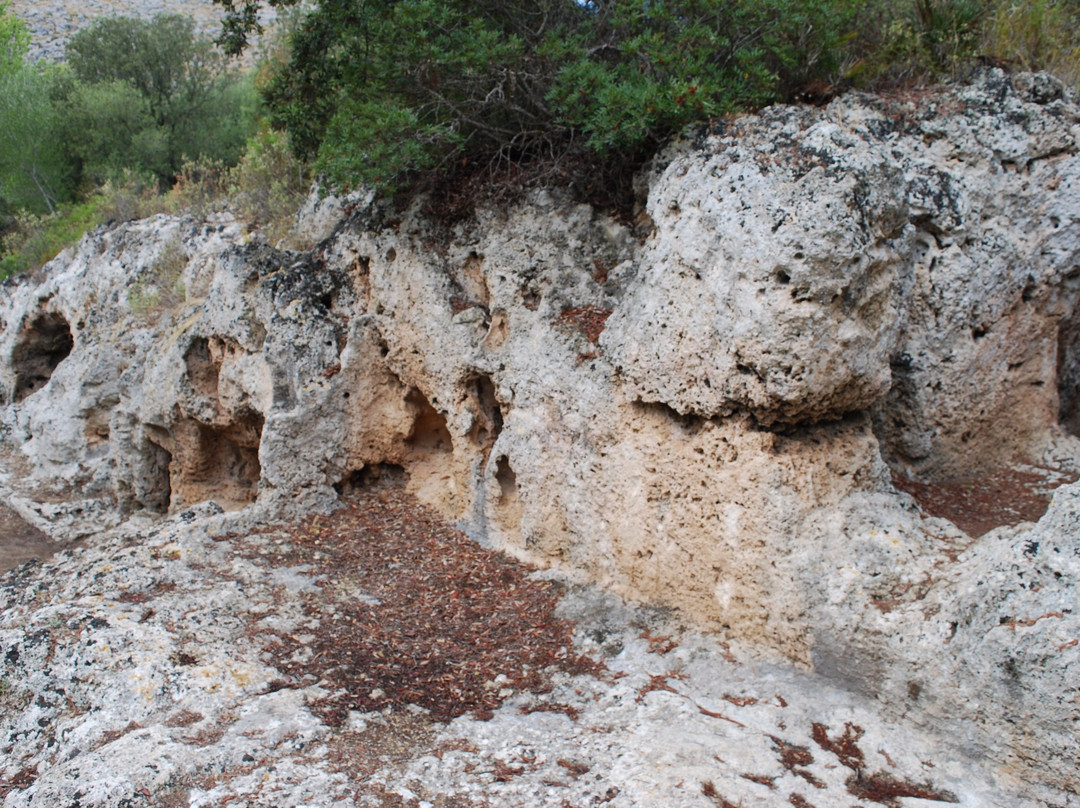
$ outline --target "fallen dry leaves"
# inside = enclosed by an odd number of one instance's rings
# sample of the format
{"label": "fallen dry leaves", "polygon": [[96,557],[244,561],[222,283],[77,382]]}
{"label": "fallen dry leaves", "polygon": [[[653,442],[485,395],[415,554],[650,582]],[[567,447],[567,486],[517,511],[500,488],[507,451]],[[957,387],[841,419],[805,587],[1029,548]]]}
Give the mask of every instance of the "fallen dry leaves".
{"label": "fallen dry leaves", "polygon": [[1076,475],[1063,470],[1029,466],[1024,469],[1000,468],[975,479],[946,483],[924,483],[894,473],[893,480],[895,487],[913,496],[922,509],[931,515],[948,519],[972,538],[977,538],[999,526],[1038,521],[1046,512],[1054,489],[1061,484],[1076,481]]}
{"label": "fallen dry leaves", "polygon": [[[548,676],[553,669],[597,673],[603,666],[572,651],[572,624],[554,615],[559,591],[554,583],[529,579],[530,569],[497,552],[480,547],[399,488],[387,486],[361,490],[350,504],[331,515],[287,528],[289,539],[271,562],[277,565],[309,565],[323,591],[307,596],[306,610],[318,620],[318,628],[302,639],[280,631],[266,649],[286,678],[271,684],[276,689],[320,682],[331,695],[310,706],[331,725],[341,726],[350,710],[366,712],[413,704],[427,709],[434,720],[447,720],[471,711],[482,719],[515,691],[550,691]],[[232,535],[237,551],[267,563],[265,543]],[[282,535],[281,526],[264,531]]]}
{"label": "fallen dry leaves", "polygon": [[613,311],[609,309],[604,309],[594,306],[584,306],[565,310],[558,317],[557,324],[564,327],[577,331],[584,335],[589,342],[596,344],[609,316]]}

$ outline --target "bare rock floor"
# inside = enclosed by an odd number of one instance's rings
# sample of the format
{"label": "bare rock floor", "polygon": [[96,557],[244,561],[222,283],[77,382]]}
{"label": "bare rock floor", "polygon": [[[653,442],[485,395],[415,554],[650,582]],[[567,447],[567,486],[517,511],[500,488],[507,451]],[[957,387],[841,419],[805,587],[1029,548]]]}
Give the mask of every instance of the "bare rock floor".
{"label": "bare rock floor", "polygon": [[136,520],[46,560],[26,563],[0,578],[0,795],[6,808],[18,806],[716,806],[1028,806],[1074,804],[1076,800],[1033,792],[993,761],[975,759],[961,737],[934,738],[908,722],[886,719],[879,704],[744,647],[738,637],[706,636],[681,628],[672,614],[631,607],[606,594],[527,568],[472,544],[398,489],[362,490],[350,506],[329,517],[261,529],[207,504],[155,524]]}

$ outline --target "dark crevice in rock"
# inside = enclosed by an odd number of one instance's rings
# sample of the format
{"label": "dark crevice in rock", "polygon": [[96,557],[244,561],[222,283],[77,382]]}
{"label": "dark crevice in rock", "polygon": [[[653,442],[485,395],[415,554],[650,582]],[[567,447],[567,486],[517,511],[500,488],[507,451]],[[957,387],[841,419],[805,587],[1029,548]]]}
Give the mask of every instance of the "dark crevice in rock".
{"label": "dark crevice in rock", "polygon": [[14,400],[18,402],[45,386],[58,366],[72,352],[74,341],[68,322],[61,314],[42,312],[23,328],[16,343],[12,358],[15,374]]}
{"label": "dark crevice in rock", "polygon": [[1059,401],[1058,421],[1064,430],[1075,436],[1080,436],[1080,316],[1075,315],[1062,321],[1058,334],[1057,381]]}
{"label": "dark crevice in rock", "polygon": [[198,337],[192,341],[184,355],[189,381],[193,389],[200,395],[216,400],[218,396],[218,388],[220,368],[220,356],[216,362],[211,354],[209,340],[203,337]]}
{"label": "dark crevice in rock", "polygon": [[520,535],[524,507],[519,495],[517,477],[506,455],[501,455],[496,459],[495,474],[495,480],[498,486],[495,514],[500,529],[515,536]]}
{"label": "dark crevice in rock", "polygon": [[474,251],[469,254],[461,268],[458,283],[463,289],[468,299],[486,309],[490,304],[491,297],[484,271],[484,256]]}
{"label": "dark crevice in rock", "polygon": [[475,417],[473,426],[469,436],[473,444],[487,452],[498,438],[503,426],[503,414],[497,399],[494,385],[490,377],[480,374],[467,385]]}
{"label": "dark crevice in rock", "polygon": [[648,402],[640,400],[635,400],[632,405],[638,410],[660,416],[671,421],[687,435],[692,436],[698,434],[713,418],[693,412],[681,413],[671,406],[664,402]]}
{"label": "dark crevice in rock", "polygon": [[409,478],[409,474],[401,465],[390,463],[371,463],[359,469],[349,471],[338,483],[333,486],[340,497],[347,498],[362,490],[380,487],[400,488],[405,486]]}
{"label": "dark crevice in rock", "polygon": [[147,441],[147,451],[149,455],[146,465],[147,471],[145,488],[141,495],[142,505],[152,511],[163,514],[168,512],[171,503],[172,485],[171,477],[172,455],[166,448],[153,441]]}

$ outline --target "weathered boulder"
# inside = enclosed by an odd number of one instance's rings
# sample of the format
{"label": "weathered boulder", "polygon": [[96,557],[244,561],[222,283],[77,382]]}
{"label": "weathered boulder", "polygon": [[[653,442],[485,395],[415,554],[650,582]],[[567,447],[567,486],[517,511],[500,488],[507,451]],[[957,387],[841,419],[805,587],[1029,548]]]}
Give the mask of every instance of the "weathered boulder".
{"label": "weathered boulder", "polygon": [[915,137],[905,141],[904,165],[912,220],[916,228],[914,255],[915,288],[903,337],[892,358],[893,386],[874,416],[887,453],[894,464],[918,476],[944,478],[970,476],[973,463],[989,467],[1019,457],[1034,459],[1052,441],[1058,421],[1074,432],[1076,401],[1076,302],[1080,279],[1080,231],[1077,226],[1080,179],[1078,112],[1061,85],[1046,76],[1010,78],[992,72],[979,84],[937,99],[915,112]]}
{"label": "weathered boulder", "polygon": [[835,106],[827,111],[779,109],[724,125],[697,142],[680,147],[650,189],[648,210],[656,230],[640,256],[640,268],[601,342],[627,381],[628,393],[645,401],[662,402],[681,413],[715,416],[748,411],[762,424],[815,422],[868,408],[890,389],[890,360],[904,326],[913,278],[910,252],[915,228],[910,224],[903,169],[879,135],[852,125]]}
{"label": "weathered boulder", "polygon": [[[423,217],[419,205],[391,219],[379,203],[364,198],[335,226],[322,215],[336,206],[309,206],[325,239],[309,252],[288,252],[250,240],[241,225],[162,217],[96,232],[34,279],[9,283],[0,299],[2,422],[42,482],[69,480],[122,514],[176,511],[206,499],[266,516],[331,509],[345,489],[381,474],[401,474],[412,491],[483,541],[600,582],[628,596],[675,606],[710,629],[766,644],[855,688],[886,694],[897,711],[921,711],[927,721],[962,725],[980,747],[1016,759],[1028,776],[1067,789],[1076,784],[1056,760],[1075,751],[1067,734],[1080,708],[1065,695],[1077,661],[1069,640],[1076,578],[1068,569],[1045,573],[1037,604],[1029,591],[992,592],[986,582],[1013,582],[1022,559],[993,535],[976,543],[945,521],[924,518],[890,483],[890,468],[931,479],[1019,459],[1038,461],[1051,446],[1059,458],[1080,465],[1080,452],[1061,430],[1074,424],[1080,326],[1076,325],[1080,111],[1051,79],[988,73],[972,85],[890,100],[850,94],[821,109],[783,107],[733,121],[674,148],[645,182],[653,231],[641,240],[625,225],[554,190],[450,227]],[[995,682],[1009,634],[996,630],[993,648],[979,638],[1003,617],[1030,634],[1062,630],[1010,655],[1019,685]],[[1051,517],[1014,541],[1064,547],[1070,536],[1065,493]],[[1026,712],[1015,731],[998,731],[1017,693]]]}

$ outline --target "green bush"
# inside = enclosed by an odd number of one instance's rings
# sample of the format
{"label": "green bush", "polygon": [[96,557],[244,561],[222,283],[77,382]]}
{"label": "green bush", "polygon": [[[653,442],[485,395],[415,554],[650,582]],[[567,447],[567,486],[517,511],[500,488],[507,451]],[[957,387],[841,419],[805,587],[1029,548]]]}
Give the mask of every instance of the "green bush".
{"label": "green bush", "polygon": [[296,212],[310,191],[311,179],[307,166],[293,155],[287,134],[263,126],[248,142],[242,156],[235,166],[229,167],[218,161],[190,161],[183,166],[175,184],[165,198],[165,203],[171,212],[186,212],[203,217],[215,212],[230,211],[238,217],[260,228],[269,241],[276,243],[288,235]]}
{"label": "green bush", "polygon": [[[289,130],[295,150],[340,187],[368,184],[386,192],[421,178],[448,178],[464,166],[507,165],[523,168],[536,161],[562,161],[573,170],[614,174],[632,168],[687,123],[755,108],[774,101],[827,97],[852,85],[868,89],[962,77],[988,56],[1027,68],[1050,68],[1071,79],[1077,64],[1075,0],[900,0],[666,0],[662,4],[640,0],[442,0],[312,0],[289,36],[289,58],[276,64],[262,90],[275,125]],[[299,7],[299,0],[213,0],[227,10],[221,41],[234,51],[244,47],[260,6]]]}
{"label": "green bush", "polygon": [[148,21],[131,18],[103,18],[73,36],[65,50],[72,76],[57,95],[66,122],[65,139],[90,182],[100,182],[126,168],[155,174],[163,185],[169,185],[185,160],[215,159],[234,164],[254,128],[257,100],[251,80],[228,69],[224,58],[208,41],[196,38],[193,21],[180,15],[161,14]]}
{"label": "green bush", "polygon": [[235,167],[228,169],[225,179],[224,197],[240,217],[259,226],[272,244],[285,238],[291,228],[294,216],[310,190],[310,175],[305,165],[294,157],[286,134],[263,127],[248,143],[243,155]]}
{"label": "green bush", "polygon": [[[842,49],[858,4],[851,0],[728,2],[721,0],[673,0],[659,5],[627,0],[585,3],[574,0],[415,0],[406,4],[384,0],[317,3],[291,33],[289,61],[275,69],[263,90],[274,123],[287,129],[299,155],[315,159],[315,168],[337,186],[371,185],[387,192],[420,174],[445,173],[460,165],[512,164],[584,158],[590,164],[623,169],[689,122],[780,99],[813,78],[833,77],[842,61]],[[228,12],[224,40],[235,48],[242,45],[257,3],[219,0]],[[294,5],[294,0],[276,0],[276,6]]]}

